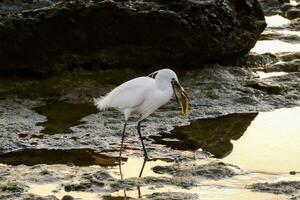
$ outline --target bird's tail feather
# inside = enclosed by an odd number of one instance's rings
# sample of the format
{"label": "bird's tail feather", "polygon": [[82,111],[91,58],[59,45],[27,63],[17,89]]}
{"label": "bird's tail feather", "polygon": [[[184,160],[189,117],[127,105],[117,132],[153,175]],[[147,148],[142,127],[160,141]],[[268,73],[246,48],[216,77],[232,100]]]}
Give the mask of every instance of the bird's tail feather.
{"label": "bird's tail feather", "polygon": [[92,99],[94,100],[94,103],[96,106],[100,111],[105,110],[108,108],[107,104],[107,100],[106,96],[102,96],[102,97]]}

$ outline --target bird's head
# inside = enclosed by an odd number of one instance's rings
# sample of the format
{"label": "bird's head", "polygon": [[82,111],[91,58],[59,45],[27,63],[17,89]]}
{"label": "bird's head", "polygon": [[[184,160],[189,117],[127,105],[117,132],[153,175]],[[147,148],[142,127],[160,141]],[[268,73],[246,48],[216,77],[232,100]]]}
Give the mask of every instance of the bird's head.
{"label": "bird's head", "polygon": [[179,94],[181,98],[181,102],[182,114],[183,116],[187,116],[188,110],[188,105],[189,99],[184,89],[180,84],[178,78],[176,74],[173,70],[169,69],[163,69],[152,73],[152,74],[149,75],[156,79],[155,80],[159,82],[162,88],[163,87],[168,87],[171,85],[176,100],[178,104],[180,104],[179,101],[178,94]]}

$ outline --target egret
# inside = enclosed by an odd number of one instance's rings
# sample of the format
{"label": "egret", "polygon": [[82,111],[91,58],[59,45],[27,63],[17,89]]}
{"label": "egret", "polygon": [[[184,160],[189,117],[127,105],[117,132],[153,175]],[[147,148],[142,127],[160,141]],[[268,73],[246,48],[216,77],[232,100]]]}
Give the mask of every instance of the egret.
{"label": "egret", "polygon": [[105,110],[109,108],[113,108],[119,111],[124,114],[125,119],[122,134],[121,145],[119,155],[120,160],[121,158],[123,144],[125,135],[125,131],[128,120],[133,113],[138,115],[137,125],[137,129],[141,142],[143,148],[144,154],[145,159],[148,159],[147,151],[146,151],[142,136],[140,129],[142,120],[146,118],[154,112],[160,107],[170,101],[174,95],[178,104],[179,104],[177,93],[181,94],[181,99],[182,115],[186,116],[188,112],[188,103],[189,99],[185,91],[179,82],[176,73],[170,69],[162,69],[152,73],[148,76],[144,76],[132,79],[128,81],[113,89],[113,90],[103,97],[97,98],[94,99],[94,103],[100,111]]}

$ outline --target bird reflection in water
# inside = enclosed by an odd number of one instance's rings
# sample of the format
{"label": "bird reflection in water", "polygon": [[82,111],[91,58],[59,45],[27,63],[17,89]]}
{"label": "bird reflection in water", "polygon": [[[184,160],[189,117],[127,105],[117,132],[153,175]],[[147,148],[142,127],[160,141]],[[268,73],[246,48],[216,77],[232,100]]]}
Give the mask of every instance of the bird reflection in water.
{"label": "bird reflection in water", "polygon": [[[148,159],[146,158],[144,158],[142,166],[138,177],[141,178],[145,167],[146,163]],[[122,169],[121,158],[119,161],[119,169],[121,180],[124,180],[123,171],[122,173]],[[141,193],[140,186],[137,186],[138,196],[138,198],[141,198]],[[124,190],[124,200],[127,200],[126,189],[125,187]]]}

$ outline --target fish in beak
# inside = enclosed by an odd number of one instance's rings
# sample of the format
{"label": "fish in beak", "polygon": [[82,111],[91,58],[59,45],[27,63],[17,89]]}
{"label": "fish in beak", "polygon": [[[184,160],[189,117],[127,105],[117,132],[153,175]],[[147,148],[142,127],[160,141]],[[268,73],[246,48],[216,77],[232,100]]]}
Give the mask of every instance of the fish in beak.
{"label": "fish in beak", "polygon": [[186,117],[188,114],[188,110],[189,106],[188,108],[189,99],[185,91],[181,85],[174,79],[173,79],[171,83],[172,83],[172,85],[174,93],[175,98],[178,104],[180,104],[179,101],[177,94],[177,91],[181,96],[181,105],[182,113],[181,111],[182,116]]}

